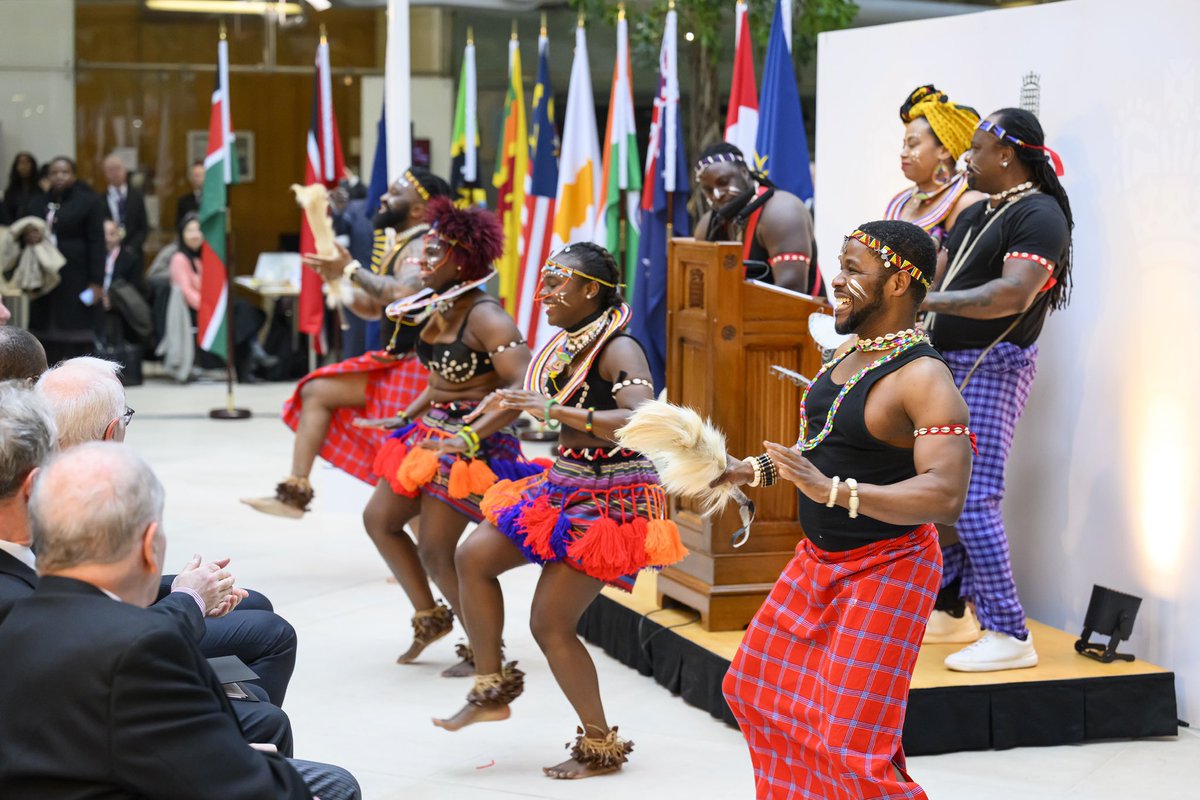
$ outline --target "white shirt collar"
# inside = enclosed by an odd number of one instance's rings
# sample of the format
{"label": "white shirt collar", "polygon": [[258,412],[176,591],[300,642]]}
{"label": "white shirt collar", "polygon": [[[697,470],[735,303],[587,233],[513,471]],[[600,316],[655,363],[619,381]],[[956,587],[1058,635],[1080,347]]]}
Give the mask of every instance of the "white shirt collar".
{"label": "white shirt collar", "polygon": [[0,540],[0,549],[8,553],[32,569],[36,569],[36,558],[33,552],[29,546],[15,543],[5,540]]}

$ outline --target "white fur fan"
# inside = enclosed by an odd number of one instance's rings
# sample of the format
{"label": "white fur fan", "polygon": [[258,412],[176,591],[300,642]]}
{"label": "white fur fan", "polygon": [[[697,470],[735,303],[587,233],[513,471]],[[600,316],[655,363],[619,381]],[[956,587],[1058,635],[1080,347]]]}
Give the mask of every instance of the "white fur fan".
{"label": "white fur fan", "polygon": [[728,482],[712,489],[709,484],[724,473],[727,463],[726,441],[723,433],[691,409],[652,399],[640,405],[634,411],[628,423],[616,432],[616,441],[624,447],[640,452],[653,462],[663,487],[669,494],[697,500],[705,517],[716,513],[731,499],[737,500],[742,493]]}

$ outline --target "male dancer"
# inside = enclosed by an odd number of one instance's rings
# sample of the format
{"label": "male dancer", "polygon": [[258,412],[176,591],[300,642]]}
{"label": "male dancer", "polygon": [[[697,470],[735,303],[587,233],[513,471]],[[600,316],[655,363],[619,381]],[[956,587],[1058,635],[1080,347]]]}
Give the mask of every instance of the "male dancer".
{"label": "male dancer", "polygon": [[817,296],[822,290],[818,271],[810,268],[814,255],[812,216],[800,197],[773,186],[764,175],[751,171],[740,149],[723,141],[707,148],[697,161],[694,175],[710,208],[696,222],[696,239],[703,241],[743,241],[744,259],[765,262],[770,268],[768,279],[781,287]]}
{"label": "male dancer", "polygon": [[[1001,508],[1006,460],[1036,372],[1037,340],[1048,312],[1068,304],[1071,281],[1071,232],[1073,224],[1068,198],[1058,179],[1062,167],[1057,155],[1045,147],[1043,130],[1034,115],[1021,109],[1000,109],[979,124],[967,154],[969,187],[991,195],[962,213],[948,241],[948,265],[939,291],[930,293],[923,304],[934,344],[946,360],[969,407],[980,451],[957,530],[961,543],[946,548],[942,607],[932,625],[943,631],[975,624],[954,594],[973,601],[983,635],[971,645],[945,658],[947,668],[962,671],[988,671],[1032,667],[1039,663],[1014,582]],[[970,635],[948,641],[971,641]]]}
{"label": "male dancer", "polygon": [[927,797],[905,772],[901,738],[909,686],[924,630],[940,584],[941,556],[934,524],[956,520],[966,495],[972,458],[967,408],[943,362],[914,322],[936,264],[936,248],[920,227],[899,220],[866,223],[848,237],[840,255],[841,270],[833,280],[837,331],[857,334],[857,343],[823,368],[802,400],[799,442],[792,447],[766,442],[767,453],[741,461],[731,458],[723,480],[753,486],[789,480],[799,489],[800,518],[807,535],[750,625],[722,687],[750,747],[758,798],[829,800]]}
{"label": "male dancer", "polygon": [[[291,475],[278,484],[273,497],[245,498],[243,502],[264,513],[293,518],[303,517],[314,495],[308,478],[317,454],[345,472],[373,486],[377,479],[370,468],[387,431],[371,426],[372,421],[391,416],[405,408],[425,387],[428,376],[413,352],[419,329],[396,324],[388,347],[318,369],[301,380],[294,395],[284,404],[283,421],[296,432]],[[429,227],[423,221],[426,203],[435,196],[448,196],[451,190],[444,180],[419,167],[412,167],[391,184],[374,219],[379,263],[365,269],[342,246],[333,257],[305,256],[305,263],[330,281],[345,276],[354,287],[351,311],[367,319],[379,319],[386,304],[420,290],[421,237]],[[388,249],[378,246],[385,229],[396,231],[394,244]]]}

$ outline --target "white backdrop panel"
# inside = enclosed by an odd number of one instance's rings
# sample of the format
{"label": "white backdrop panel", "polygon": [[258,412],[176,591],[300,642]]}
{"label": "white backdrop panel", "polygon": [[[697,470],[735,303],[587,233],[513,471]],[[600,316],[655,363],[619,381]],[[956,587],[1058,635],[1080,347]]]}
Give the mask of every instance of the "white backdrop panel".
{"label": "white backdrop panel", "polygon": [[832,270],[842,236],[861,222],[880,218],[886,201],[905,184],[897,162],[902,129],[896,112],[909,90],[928,82],[983,113],[1018,104],[1023,74],[1041,74],[1041,118],[1050,145],[1063,155],[1075,222],[1074,272],[1077,284],[1070,308],[1051,316],[1042,335],[1038,377],[1010,460],[1005,513],[1020,593],[1030,615],[1071,632],[1079,631],[1093,582],[1145,597],[1129,650],[1178,672],[1181,718],[1200,722],[1200,445],[1200,372],[1191,342],[1200,290],[1200,73],[1194,39],[1200,31],[1200,4],[1190,0],[1072,0],[1053,4],[823,34],[818,59],[816,234],[826,268]]}

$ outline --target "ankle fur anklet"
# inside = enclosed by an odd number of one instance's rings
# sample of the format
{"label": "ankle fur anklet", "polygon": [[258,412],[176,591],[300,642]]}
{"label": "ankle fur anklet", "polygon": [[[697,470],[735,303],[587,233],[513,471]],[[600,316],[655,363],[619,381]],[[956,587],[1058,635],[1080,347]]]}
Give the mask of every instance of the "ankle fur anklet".
{"label": "ankle fur anklet", "polygon": [[583,728],[577,728],[577,736],[574,742],[566,745],[571,751],[571,757],[578,762],[593,769],[611,769],[618,768],[628,761],[628,754],[633,751],[634,742],[621,739],[618,735],[618,728],[614,725],[602,739],[587,738]]}
{"label": "ankle fur anklet", "polygon": [[501,672],[476,676],[473,688],[468,694],[467,701],[472,705],[481,706],[509,705],[524,692],[524,673],[516,667],[516,661],[504,665]]}

